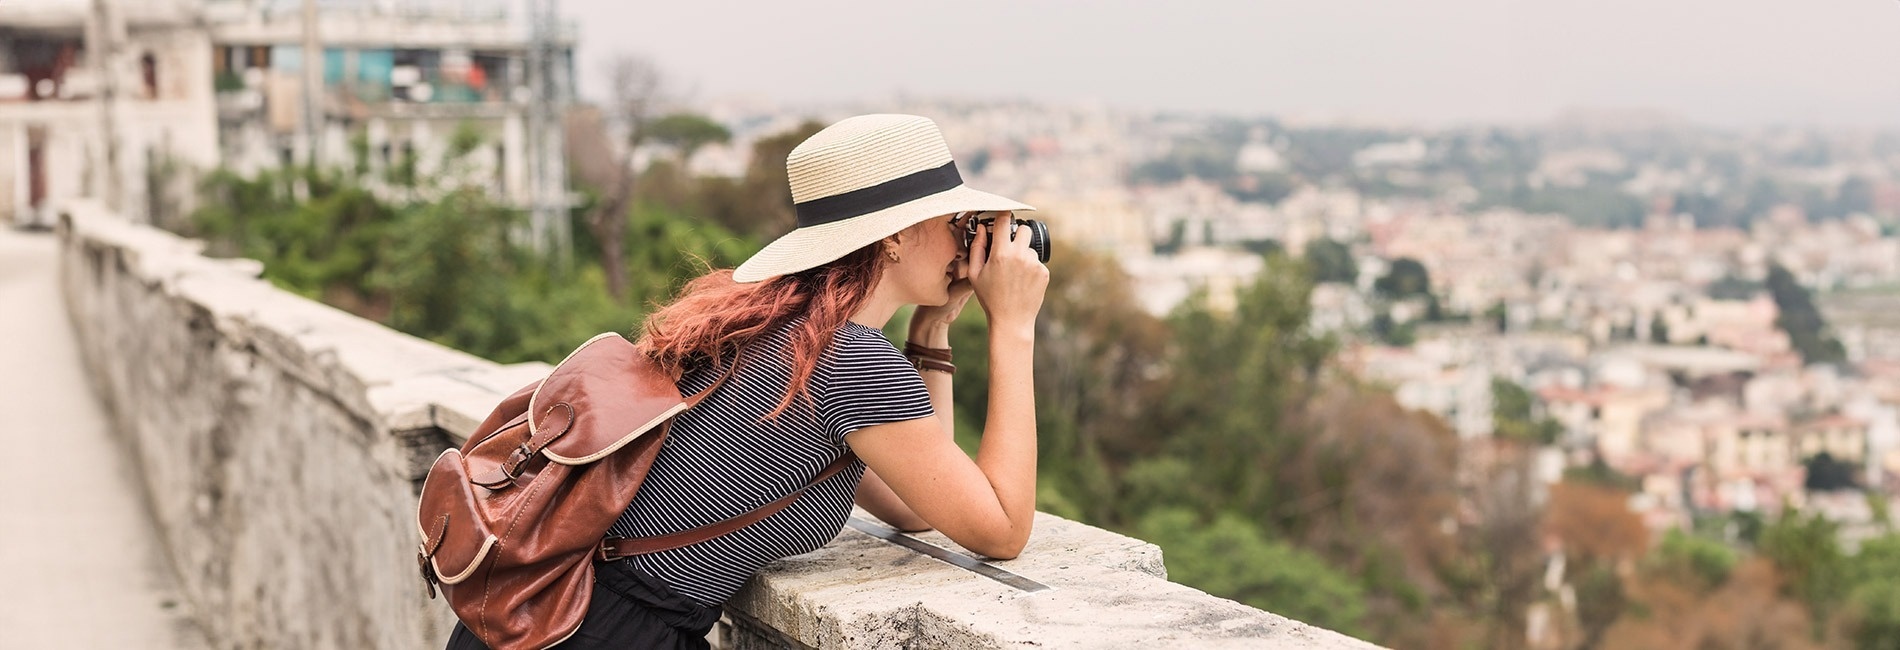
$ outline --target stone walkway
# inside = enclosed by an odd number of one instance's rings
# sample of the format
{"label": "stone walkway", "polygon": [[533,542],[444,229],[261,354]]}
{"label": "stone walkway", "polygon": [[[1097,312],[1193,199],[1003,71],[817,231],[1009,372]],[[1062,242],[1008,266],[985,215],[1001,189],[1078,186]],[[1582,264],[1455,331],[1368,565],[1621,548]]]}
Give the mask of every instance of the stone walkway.
{"label": "stone walkway", "polygon": [[187,616],[189,608],[176,589],[174,573],[161,552],[135,467],[109,431],[108,421],[87,384],[57,284],[57,242],[51,233],[21,233],[0,225],[0,397],[0,458],[6,480],[0,491],[0,567],[8,576],[6,603],[0,606],[0,648],[105,648],[196,649],[210,647]]}

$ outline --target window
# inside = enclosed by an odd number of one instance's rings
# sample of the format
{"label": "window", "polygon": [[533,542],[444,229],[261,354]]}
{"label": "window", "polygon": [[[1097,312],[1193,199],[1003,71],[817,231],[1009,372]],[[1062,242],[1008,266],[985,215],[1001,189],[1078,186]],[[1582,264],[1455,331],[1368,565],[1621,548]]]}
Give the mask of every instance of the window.
{"label": "window", "polygon": [[158,99],[158,75],[156,58],[151,52],[146,52],[139,58],[140,71],[146,99]]}

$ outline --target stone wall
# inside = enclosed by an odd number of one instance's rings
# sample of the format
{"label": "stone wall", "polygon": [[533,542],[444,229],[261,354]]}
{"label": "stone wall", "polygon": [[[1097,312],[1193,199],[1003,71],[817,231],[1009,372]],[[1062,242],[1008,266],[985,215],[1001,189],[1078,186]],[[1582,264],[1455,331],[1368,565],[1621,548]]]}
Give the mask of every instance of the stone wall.
{"label": "stone wall", "polygon": [[[142,470],[148,499],[165,539],[126,541],[164,544],[202,626],[218,646],[252,648],[439,648],[452,620],[444,603],[424,598],[415,563],[414,503],[421,471],[450,440],[445,431],[473,429],[465,414],[481,410],[546,369],[509,368],[408,336],[278,289],[257,278],[258,265],[247,260],[221,261],[200,257],[194,243],[110,217],[87,204],[73,204],[61,214],[61,282],[89,373],[119,435]],[[443,408],[459,398],[470,407]]]}
{"label": "stone wall", "polygon": [[[414,562],[413,507],[422,472],[440,450],[463,439],[498,398],[547,372],[544,363],[503,366],[408,336],[269,286],[253,261],[204,259],[193,242],[113,218],[90,204],[73,204],[61,211],[61,281],[91,378],[139,466],[167,553],[203,627],[219,647],[344,648],[439,648],[453,619],[443,602],[424,598]],[[717,636],[728,647],[886,648],[1139,647],[1366,648],[1368,644],[1168,582],[1158,547],[1044,514],[1022,558],[990,565],[1047,588],[1028,591],[919,552],[920,543],[961,555],[954,544],[932,532],[893,542],[850,527],[821,551],[775,563],[736,597]]]}

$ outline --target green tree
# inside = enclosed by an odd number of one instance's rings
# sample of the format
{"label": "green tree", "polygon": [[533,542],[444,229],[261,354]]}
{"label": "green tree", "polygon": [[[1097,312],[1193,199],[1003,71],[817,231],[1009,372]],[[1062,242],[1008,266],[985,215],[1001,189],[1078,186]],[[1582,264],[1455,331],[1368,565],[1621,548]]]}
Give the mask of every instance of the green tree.
{"label": "green tree", "polygon": [[1723,543],[1672,529],[1666,533],[1654,552],[1651,562],[1655,569],[1677,579],[1693,583],[1699,589],[1705,592],[1721,586],[1727,579],[1740,557],[1736,550]]}
{"label": "green tree", "polygon": [[[666,77],[652,60],[640,56],[621,54],[607,62],[607,101],[601,109],[585,108],[570,112],[563,127],[570,175],[589,197],[581,220],[596,246],[611,298],[624,302],[628,290],[623,281],[628,275],[620,242],[624,239],[626,216],[635,197],[636,182],[631,155],[648,141],[658,107],[667,102]],[[614,124],[622,129],[618,143],[608,134]]]}
{"label": "green tree", "polygon": [[1629,598],[1623,583],[1614,570],[1606,566],[1592,564],[1585,567],[1574,580],[1577,606],[1577,617],[1585,635],[1579,647],[1587,650],[1599,647],[1606,632],[1629,607]]}
{"label": "green tree", "polygon": [[1176,356],[1168,364],[1175,369],[1168,394],[1152,412],[1159,420],[1153,430],[1174,432],[1164,441],[1166,455],[1186,461],[1195,468],[1197,490],[1188,490],[1204,513],[1211,514],[1249,504],[1272,504],[1278,501],[1272,475],[1258,470],[1263,462],[1286,457],[1302,440],[1296,432],[1279,427],[1291,401],[1302,399],[1312,387],[1322,363],[1331,356],[1334,342],[1309,330],[1311,285],[1303,264],[1275,256],[1251,286],[1241,291],[1232,314],[1209,309],[1204,296],[1193,298],[1170,317]]}
{"label": "green tree", "polygon": [[1331,239],[1322,238],[1308,243],[1303,256],[1312,268],[1313,278],[1316,283],[1342,283],[1350,285],[1356,283],[1358,276],[1358,270],[1349,248],[1344,244]]}
{"label": "green tree", "polygon": [[1411,258],[1399,258],[1393,262],[1386,275],[1376,280],[1373,286],[1376,292],[1389,299],[1398,300],[1418,296],[1429,296],[1432,286],[1428,270],[1419,262]]}
{"label": "green tree", "polygon": [[1408,321],[1404,323],[1397,323],[1392,317],[1389,310],[1381,310],[1374,317],[1370,325],[1374,337],[1386,344],[1397,347],[1408,347],[1416,342],[1416,326],[1414,321]]}
{"label": "green tree", "polygon": [[[619,248],[627,252],[621,285],[631,281],[639,291],[634,305],[616,303],[607,287],[611,278],[597,259],[585,257],[564,264],[516,243],[525,215],[491,200],[487,190],[453,174],[421,179],[409,199],[384,200],[364,187],[362,178],[337,171],[271,170],[247,179],[225,171],[213,174],[203,189],[207,200],[195,216],[196,232],[208,238],[215,253],[253,257],[265,263],[265,277],[284,288],[325,301],[391,327],[500,362],[557,361],[579,343],[603,331],[630,332],[651,303],[665,299],[682,281],[703,269],[690,263],[697,258],[714,265],[732,265],[757,249],[757,243],[705,222],[646,205],[615,217],[625,234]],[[465,155],[476,147],[465,142],[454,148]]]}
{"label": "green tree", "polygon": [[1562,432],[1562,425],[1550,418],[1534,418],[1533,413],[1534,404],[1532,395],[1518,383],[1499,377],[1494,377],[1491,384],[1493,399],[1493,433],[1495,437],[1540,445],[1554,444]]}
{"label": "green tree", "polygon": [[720,124],[702,115],[691,113],[674,113],[656,119],[647,127],[649,136],[654,141],[672,148],[677,152],[677,165],[682,169],[687,168],[693,154],[706,145],[730,141],[730,131]]}
{"label": "green tree", "polygon": [[1856,648],[1863,650],[1887,650],[1900,647],[1900,576],[1890,576],[1889,581],[1865,583],[1855,591],[1852,599],[1855,610],[1852,637]]}
{"label": "green tree", "polygon": [[796,223],[786,167],[787,158],[793,148],[823,128],[823,124],[813,121],[806,121],[791,130],[755,140],[749,165],[743,178],[735,182],[716,179],[706,179],[700,183],[695,213],[714,220],[733,232],[761,240],[769,240],[793,229]]}
{"label": "green tree", "polygon": [[1766,284],[1778,308],[1776,325],[1785,332],[1806,363],[1845,363],[1846,357],[1843,345],[1830,334],[1824,318],[1815,305],[1808,290],[1797,282],[1792,273],[1778,264],[1770,264]]}
{"label": "green tree", "polygon": [[1864,541],[1859,551],[1850,562],[1850,575],[1854,576],[1856,584],[1849,598],[1852,615],[1851,634],[1856,647],[1864,650],[1883,649],[1900,647],[1900,535],[1891,533]]}
{"label": "green tree", "polygon": [[1758,544],[1758,550],[1790,578],[1784,592],[1799,599],[1813,611],[1817,622],[1825,620],[1849,588],[1849,566],[1838,542],[1838,525],[1819,513],[1805,515],[1790,508],[1762,531]]}
{"label": "green tree", "polygon": [[1267,537],[1256,525],[1241,517],[1226,513],[1205,524],[1195,512],[1177,507],[1152,511],[1141,519],[1136,528],[1141,537],[1162,547],[1169,564],[1169,579],[1320,627],[1351,635],[1361,634],[1366,608],[1364,591],[1354,579],[1329,565],[1323,557]]}

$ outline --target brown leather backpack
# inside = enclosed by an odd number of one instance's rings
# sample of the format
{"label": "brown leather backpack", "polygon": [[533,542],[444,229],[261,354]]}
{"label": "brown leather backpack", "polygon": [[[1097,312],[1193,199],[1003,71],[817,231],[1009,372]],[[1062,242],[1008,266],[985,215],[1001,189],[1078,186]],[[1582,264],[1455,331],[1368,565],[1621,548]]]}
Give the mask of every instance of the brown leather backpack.
{"label": "brown leather backpack", "polygon": [[606,333],[587,341],[564,360],[545,378],[505,398],[459,449],[447,449],[437,458],[424,483],[417,514],[421,546],[417,559],[429,598],[439,584],[458,617],[482,641],[496,650],[550,647],[574,634],[589,606],[595,561],[670,550],[730,533],[781,510],[808,488],[842,471],[855,457],[848,453],[796,491],[746,514],[703,527],[661,537],[603,539],[608,528],[630,504],[659,452],[673,416],[697,404],[726,381],[689,398],[680,395],[674,381],[618,334]]}

